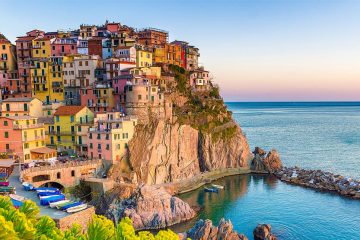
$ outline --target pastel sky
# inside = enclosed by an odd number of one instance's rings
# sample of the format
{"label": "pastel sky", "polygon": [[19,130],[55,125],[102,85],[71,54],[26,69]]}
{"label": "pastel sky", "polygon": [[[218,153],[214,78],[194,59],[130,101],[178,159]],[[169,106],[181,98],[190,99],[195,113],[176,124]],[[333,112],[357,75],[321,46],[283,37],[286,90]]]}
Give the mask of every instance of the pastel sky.
{"label": "pastel sky", "polygon": [[1,0],[0,31],[13,41],[19,36],[34,28],[50,31],[61,29],[76,28],[82,23],[103,24],[106,19],[139,28],[150,26],[170,31],[170,40],[185,40],[199,47],[201,52],[200,63],[213,73],[214,81],[219,84],[225,100],[230,101],[297,101],[360,100],[360,1],[354,0],[182,0],[134,0],[130,1],[112,0],[69,0],[55,1]]}

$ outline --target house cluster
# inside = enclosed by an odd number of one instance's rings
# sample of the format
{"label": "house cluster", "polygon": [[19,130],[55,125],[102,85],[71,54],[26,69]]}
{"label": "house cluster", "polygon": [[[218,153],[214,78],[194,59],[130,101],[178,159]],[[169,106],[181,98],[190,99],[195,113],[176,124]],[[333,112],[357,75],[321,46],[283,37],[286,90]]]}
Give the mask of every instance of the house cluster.
{"label": "house cluster", "polygon": [[66,31],[46,32],[35,29],[17,38],[14,46],[4,35],[0,34],[0,154],[15,157],[24,162],[56,159],[57,155],[64,152],[90,158],[98,158],[111,163],[117,162],[126,151],[127,145],[134,133],[136,124],[142,121],[150,108],[160,116],[172,115],[172,104],[165,99],[168,88],[175,80],[173,75],[163,71],[164,66],[176,65],[189,71],[190,75],[188,84],[196,91],[208,90],[210,85],[209,72],[199,65],[199,49],[184,41],[169,41],[169,33],[160,29],[148,28],[139,30],[114,22],[107,22],[103,25],[80,25],[79,29]]}

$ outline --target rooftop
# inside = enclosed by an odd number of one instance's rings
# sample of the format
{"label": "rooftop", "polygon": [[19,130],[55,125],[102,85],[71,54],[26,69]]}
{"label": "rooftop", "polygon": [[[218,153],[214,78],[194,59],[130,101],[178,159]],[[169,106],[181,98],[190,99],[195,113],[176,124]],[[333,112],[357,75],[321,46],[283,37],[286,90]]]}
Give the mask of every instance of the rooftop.
{"label": "rooftop", "polygon": [[30,102],[34,99],[36,98],[25,97],[27,98],[24,97],[22,98],[8,98],[2,101],[5,102]]}
{"label": "rooftop", "polygon": [[62,106],[58,108],[54,114],[55,116],[64,115],[74,115],[80,111],[84,108],[86,107],[84,106]]}
{"label": "rooftop", "polygon": [[43,154],[52,153],[57,152],[57,150],[51,148],[45,147],[39,147],[41,148],[31,149],[30,152],[31,152]]}

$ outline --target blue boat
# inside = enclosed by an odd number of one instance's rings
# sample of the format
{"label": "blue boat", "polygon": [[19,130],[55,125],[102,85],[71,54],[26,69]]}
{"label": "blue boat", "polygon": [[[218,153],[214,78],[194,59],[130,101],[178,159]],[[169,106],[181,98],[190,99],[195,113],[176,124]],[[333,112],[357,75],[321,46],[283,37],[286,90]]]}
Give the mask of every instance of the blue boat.
{"label": "blue boat", "polygon": [[210,188],[204,187],[205,192],[217,193],[220,191],[218,189],[214,188]]}
{"label": "blue boat", "polygon": [[17,208],[21,207],[23,204],[23,202],[16,200],[11,198],[11,200],[13,204],[14,207]]}
{"label": "blue boat", "polygon": [[65,200],[65,196],[63,195],[58,195],[54,196],[51,196],[47,198],[43,199],[40,200],[40,204],[44,206],[46,206],[53,202],[62,201],[60,200]]}
{"label": "blue boat", "polygon": [[39,197],[44,196],[50,196],[59,195],[63,194],[59,191],[55,191],[53,192],[39,192],[38,195]]}
{"label": "blue boat", "polygon": [[59,209],[63,210],[67,210],[69,208],[81,205],[82,204],[84,203],[80,202],[73,202],[75,203],[71,203],[64,206]]}
{"label": "blue boat", "polygon": [[46,187],[42,187],[34,189],[38,192],[52,192],[59,191],[59,190],[58,188]]}
{"label": "blue boat", "polygon": [[30,191],[35,190],[35,188],[32,184],[25,182],[21,184],[23,185],[23,186],[26,191]]}

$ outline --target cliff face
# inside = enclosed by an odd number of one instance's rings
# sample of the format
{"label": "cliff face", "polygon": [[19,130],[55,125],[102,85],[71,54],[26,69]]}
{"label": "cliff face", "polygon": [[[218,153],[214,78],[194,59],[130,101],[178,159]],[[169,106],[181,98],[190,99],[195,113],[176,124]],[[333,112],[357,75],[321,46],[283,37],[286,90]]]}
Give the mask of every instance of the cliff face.
{"label": "cliff face", "polygon": [[[136,133],[133,139],[129,144],[129,149],[128,162],[134,174],[133,183],[158,184],[172,182],[193,177],[193,176],[205,171],[211,171],[217,169],[243,167],[247,166],[250,155],[248,143],[239,126],[232,122],[219,127],[213,134],[209,133],[204,133],[188,125],[181,125],[178,123],[172,123],[162,120],[157,120],[146,125],[138,126]],[[215,134],[226,131],[228,128],[233,132],[232,137],[227,139]],[[113,172],[112,177],[118,175]]]}

